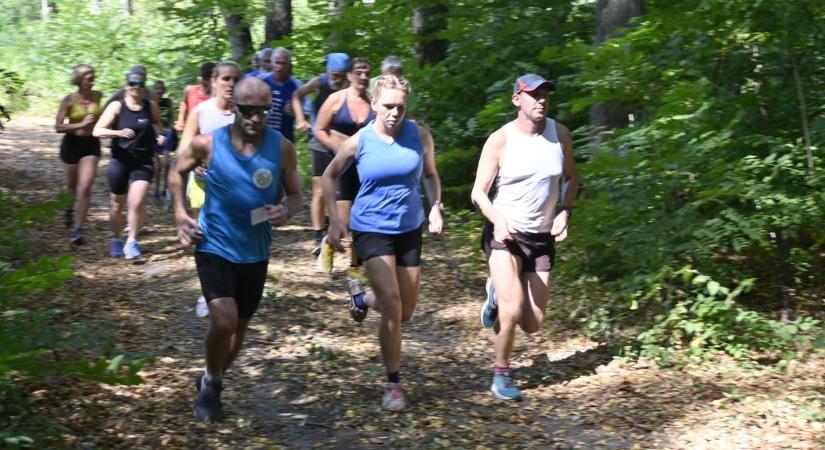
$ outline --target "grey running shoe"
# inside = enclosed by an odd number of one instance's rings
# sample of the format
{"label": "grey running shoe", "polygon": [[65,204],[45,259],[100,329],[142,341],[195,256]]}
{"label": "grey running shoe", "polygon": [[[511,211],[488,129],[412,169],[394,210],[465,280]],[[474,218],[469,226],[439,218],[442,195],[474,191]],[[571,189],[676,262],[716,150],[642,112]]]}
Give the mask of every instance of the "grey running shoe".
{"label": "grey running shoe", "polygon": [[222,382],[214,380],[207,380],[202,375],[198,380],[200,384],[194,407],[197,419],[204,422],[214,422],[220,419],[223,415],[222,403],[220,397],[222,389]]}
{"label": "grey running shoe", "polygon": [[491,278],[487,278],[486,287],[487,296],[485,302],[482,307],[480,316],[482,324],[484,328],[492,328],[495,324],[498,317],[497,304],[494,286]]}
{"label": "grey running shoe", "polygon": [[78,246],[84,245],[85,243],[83,230],[79,228],[74,228],[71,233],[70,243],[73,245]]}
{"label": "grey running shoe", "polygon": [[515,387],[509,371],[504,372],[495,372],[492,380],[491,391],[495,397],[504,400],[521,400],[521,392]]}
{"label": "grey running shoe", "polygon": [[350,301],[349,302],[349,313],[353,320],[361,323],[367,315],[367,308],[362,309],[356,306],[355,301],[355,297],[358,295],[365,295],[364,289],[359,279],[355,278],[348,281],[347,286]]}
{"label": "grey running shoe", "polygon": [[386,383],[385,390],[382,400],[382,404],[383,408],[392,411],[400,411],[406,409],[407,403],[405,391],[399,383]]}

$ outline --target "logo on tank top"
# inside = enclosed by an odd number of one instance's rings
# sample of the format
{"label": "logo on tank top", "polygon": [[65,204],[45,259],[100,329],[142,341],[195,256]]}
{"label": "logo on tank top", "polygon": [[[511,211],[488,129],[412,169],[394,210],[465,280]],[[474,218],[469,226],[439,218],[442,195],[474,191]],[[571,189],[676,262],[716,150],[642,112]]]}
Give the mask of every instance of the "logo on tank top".
{"label": "logo on tank top", "polygon": [[253,173],[252,178],[253,182],[255,186],[261,189],[267,188],[271,185],[273,180],[273,176],[271,171],[265,168],[259,168]]}

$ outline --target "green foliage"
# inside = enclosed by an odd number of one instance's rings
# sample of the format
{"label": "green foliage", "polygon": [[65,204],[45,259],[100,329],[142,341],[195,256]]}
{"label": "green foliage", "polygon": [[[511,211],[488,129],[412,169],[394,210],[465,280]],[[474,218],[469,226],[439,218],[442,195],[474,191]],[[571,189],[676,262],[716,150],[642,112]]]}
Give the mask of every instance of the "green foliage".
{"label": "green foliage", "polygon": [[65,281],[73,276],[70,256],[54,257],[43,256],[37,257],[30,256],[31,245],[25,234],[35,225],[53,217],[57,211],[72,203],[72,199],[67,197],[41,204],[27,205],[23,199],[4,189],[0,189],[0,399],[4,406],[0,410],[0,446],[14,448],[33,442],[24,434],[35,432],[34,428],[17,429],[10,418],[26,414],[26,399],[16,386],[22,381],[28,383],[40,380],[47,375],[71,375],[108,383],[134,384],[143,381],[137,374],[144,362],[139,359],[126,359],[125,355],[114,355],[108,346],[96,349],[94,343],[107,342],[110,333],[104,323],[77,324],[58,327],[53,325],[61,310],[38,308],[35,304],[37,299],[62,286]]}

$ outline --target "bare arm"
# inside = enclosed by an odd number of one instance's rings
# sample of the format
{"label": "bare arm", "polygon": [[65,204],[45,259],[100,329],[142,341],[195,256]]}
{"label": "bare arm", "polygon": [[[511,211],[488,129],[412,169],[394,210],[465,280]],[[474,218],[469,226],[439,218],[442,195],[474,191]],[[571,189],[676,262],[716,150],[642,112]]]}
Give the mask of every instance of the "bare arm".
{"label": "bare arm", "polygon": [[188,86],[184,89],[179,106],[178,118],[174,128],[179,132],[183,131],[185,124],[187,112],[187,107],[186,100],[188,93],[189,88]]}
{"label": "bare arm", "polygon": [[572,138],[569,131],[566,126],[556,122],[557,133],[561,142],[564,157],[562,197],[560,206],[561,210],[554,220],[551,234],[556,236],[556,242],[560,242],[567,238],[568,226],[570,218],[570,210],[576,198],[579,186],[578,176],[575,166],[575,155],[573,149]]}
{"label": "bare arm", "polygon": [[318,92],[320,89],[320,77],[316,76],[306,83],[297,89],[293,95],[292,103],[296,121],[296,128],[300,131],[307,132],[311,127],[303,111],[304,96],[312,92]]}
{"label": "bare arm", "polygon": [[339,132],[335,131],[330,128],[333,115],[341,108],[343,103],[346,99],[346,94],[344,90],[331,94],[320,108],[316,119],[315,136],[319,142],[336,154],[339,146],[349,137]]}
{"label": "bare arm", "polygon": [[119,137],[129,139],[134,137],[135,135],[134,131],[130,129],[115,130],[110,128],[114,124],[115,120],[121,111],[121,102],[111,102],[106,108],[97,122],[92,133],[94,137],[109,138],[114,138]]}
{"label": "bare arm", "polygon": [[503,129],[499,129],[491,135],[485,143],[480,156],[477,172],[471,195],[472,202],[494,226],[494,238],[500,242],[511,239],[509,225],[505,217],[496,211],[489,199],[488,194],[498,172],[500,159],[506,140]]}
{"label": "bare arm", "polygon": [[297,153],[292,143],[287,138],[281,137],[281,149],[282,181],[286,197],[282,203],[275,205],[269,204],[265,205],[269,218],[270,223],[276,226],[284,225],[296,214],[302,209],[302,198],[300,180],[297,163]]}
{"label": "bare arm", "polygon": [[199,108],[196,107],[189,115],[186,120],[186,124],[183,128],[178,147],[178,151],[187,147],[195,136],[199,134]]}
{"label": "bare arm", "polygon": [[55,129],[57,133],[65,133],[84,129],[89,127],[95,122],[95,118],[93,114],[87,114],[81,122],[70,124],[65,123],[66,118],[71,101],[72,95],[68,95],[61,101],[56,118]]}
{"label": "bare arm", "polygon": [[336,181],[338,177],[348,166],[355,157],[357,149],[360,132],[347,139],[340,145],[337,153],[326,169],[321,179],[321,184],[324,203],[330,222],[328,233],[328,242],[338,250],[343,251],[340,240],[345,234],[346,230],[340,222],[339,216],[336,203]]}
{"label": "bare arm", "polygon": [[443,227],[443,218],[442,216],[443,204],[441,200],[441,187],[440,178],[437,169],[435,157],[434,143],[430,130],[421,125],[417,125],[420,139],[424,152],[424,186],[431,208],[428,216],[429,222],[429,231],[434,234],[440,234]]}
{"label": "bare arm", "polygon": [[191,170],[203,162],[208,163],[211,156],[212,146],[212,134],[196,136],[187,147],[179,147],[177,161],[174,167],[169,171],[168,184],[172,198],[178,237],[181,243],[186,246],[196,243],[200,237],[197,222],[188,216],[184,202],[185,195],[183,181]]}

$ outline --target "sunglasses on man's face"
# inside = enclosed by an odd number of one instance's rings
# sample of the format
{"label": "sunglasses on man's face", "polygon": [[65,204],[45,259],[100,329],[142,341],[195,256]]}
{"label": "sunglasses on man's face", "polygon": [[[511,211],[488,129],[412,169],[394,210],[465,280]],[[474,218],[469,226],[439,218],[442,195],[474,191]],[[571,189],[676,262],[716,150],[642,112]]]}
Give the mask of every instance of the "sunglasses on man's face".
{"label": "sunglasses on man's face", "polygon": [[249,118],[258,115],[265,116],[269,114],[270,106],[250,105],[237,104],[236,106],[238,110],[244,117]]}
{"label": "sunglasses on man's face", "polygon": [[131,87],[145,87],[145,81],[131,80],[130,80],[126,83]]}

